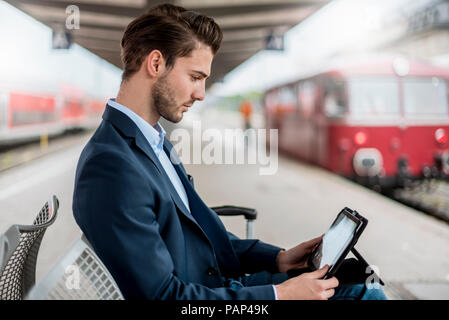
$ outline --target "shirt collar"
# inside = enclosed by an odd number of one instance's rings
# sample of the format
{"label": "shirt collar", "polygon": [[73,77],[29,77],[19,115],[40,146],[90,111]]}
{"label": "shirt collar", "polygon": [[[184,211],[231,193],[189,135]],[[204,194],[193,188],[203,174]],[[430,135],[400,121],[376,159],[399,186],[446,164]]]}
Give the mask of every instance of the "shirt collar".
{"label": "shirt collar", "polygon": [[133,111],[125,106],[115,101],[115,97],[108,100],[108,105],[120,111],[126,115],[134,122],[145,137],[155,153],[158,157],[163,148],[164,139],[166,132],[158,121],[154,127],[147,122]]}

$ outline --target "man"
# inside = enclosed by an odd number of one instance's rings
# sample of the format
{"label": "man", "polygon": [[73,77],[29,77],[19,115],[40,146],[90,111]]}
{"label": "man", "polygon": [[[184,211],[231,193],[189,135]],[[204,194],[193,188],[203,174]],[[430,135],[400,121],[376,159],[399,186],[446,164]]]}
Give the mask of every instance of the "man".
{"label": "man", "polygon": [[251,119],[252,109],[251,102],[247,100],[246,100],[241,103],[239,110],[241,114],[244,121],[244,129],[246,130],[251,128]]}
{"label": "man", "polygon": [[[171,5],[161,5],[131,22],[126,29],[121,43],[124,68],[121,86],[117,98],[109,101],[103,116],[103,121],[81,154],[76,173],[73,207],[74,216],[81,229],[114,278],[126,298],[172,299],[327,299],[333,296],[339,281],[335,278],[321,280],[329,267],[288,279],[286,271],[305,267],[306,257],[320,241],[321,236],[286,251],[257,240],[242,240],[227,232],[217,215],[206,206],[194,189],[182,164],[170,162],[171,145],[165,137],[165,132],[158,122],[161,117],[173,122],[179,122],[196,100],[203,100],[205,95],[205,80],[210,75],[212,60],[221,43],[222,35],[219,27],[211,18]],[[360,296],[363,289],[351,287],[351,294]]]}

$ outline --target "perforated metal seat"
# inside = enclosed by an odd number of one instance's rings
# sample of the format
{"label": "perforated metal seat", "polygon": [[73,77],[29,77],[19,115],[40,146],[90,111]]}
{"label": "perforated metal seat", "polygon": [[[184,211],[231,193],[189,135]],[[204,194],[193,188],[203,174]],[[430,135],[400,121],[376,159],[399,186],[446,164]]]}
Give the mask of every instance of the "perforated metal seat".
{"label": "perforated metal seat", "polygon": [[42,208],[35,219],[32,225],[12,225],[0,238],[0,300],[22,300],[35,283],[36,265],[38,253],[42,239],[46,230],[55,220],[59,206],[59,202],[56,196],[53,196]]}
{"label": "perforated metal seat", "polygon": [[56,263],[40,282],[31,289],[26,299],[31,300],[124,300],[123,296],[114,280],[112,276],[95,253],[88,241],[83,234],[72,246]]}
{"label": "perforated metal seat", "polygon": [[[26,298],[29,300],[123,300],[124,298],[120,290],[112,276],[96,254],[84,235],[78,239],[56,263],[49,272],[45,275],[41,281],[32,288]],[[244,215],[250,224],[257,218],[257,211],[254,209],[231,206],[213,207],[212,209],[220,215],[225,216]],[[247,237],[252,237],[252,227],[247,227]]]}

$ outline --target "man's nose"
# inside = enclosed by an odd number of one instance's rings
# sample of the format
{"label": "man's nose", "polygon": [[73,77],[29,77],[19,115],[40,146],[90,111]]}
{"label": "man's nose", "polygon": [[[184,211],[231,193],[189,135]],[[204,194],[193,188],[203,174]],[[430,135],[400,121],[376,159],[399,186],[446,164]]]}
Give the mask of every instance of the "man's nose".
{"label": "man's nose", "polygon": [[201,85],[196,88],[192,95],[192,97],[193,99],[201,101],[204,100],[205,96],[205,83],[202,83]]}

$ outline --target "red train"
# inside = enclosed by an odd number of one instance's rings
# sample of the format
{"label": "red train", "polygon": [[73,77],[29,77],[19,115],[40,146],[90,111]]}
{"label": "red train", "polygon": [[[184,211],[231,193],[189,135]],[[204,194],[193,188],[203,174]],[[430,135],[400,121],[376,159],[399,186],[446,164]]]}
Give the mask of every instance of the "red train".
{"label": "red train", "polygon": [[23,141],[31,140],[35,139],[44,134],[51,136],[60,134],[67,130],[80,129],[88,129],[95,128],[100,122],[106,101],[99,101],[96,99],[89,98],[74,88],[67,88],[62,88],[56,93],[46,93],[21,90],[6,88],[0,88],[0,145],[8,145]]}
{"label": "red train", "polygon": [[449,69],[400,58],[380,58],[375,60],[361,61],[336,65],[293,82],[270,89],[264,95],[266,122],[267,128],[279,129],[279,150],[362,183],[389,188],[402,184],[409,179],[434,176],[445,177],[449,176],[449,146],[448,142],[449,128],[448,97]]}

